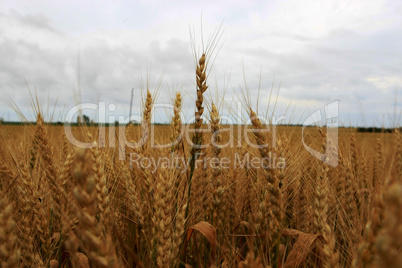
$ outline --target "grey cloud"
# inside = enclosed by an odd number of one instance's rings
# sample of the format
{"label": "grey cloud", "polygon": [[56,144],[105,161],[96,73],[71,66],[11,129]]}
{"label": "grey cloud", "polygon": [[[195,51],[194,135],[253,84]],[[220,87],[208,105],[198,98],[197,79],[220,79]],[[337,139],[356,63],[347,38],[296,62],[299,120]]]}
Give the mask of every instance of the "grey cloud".
{"label": "grey cloud", "polygon": [[42,14],[30,15],[23,15],[18,12],[14,10],[11,10],[10,13],[11,16],[14,17],[23,24],[28,25],[31,27],[41,29],[47,30],[52,32],[54,33],[58,32],[51,26],[51,24],[50,20],[47,17]]}
{"label": "grey cloud", "polygon": [[[273,79],[275,78],[274,93],[281,82],[280,101],[277,108],[278,115],[285,111],[288,100],[293,100],[298,114],[307,111],[304,103],[315,102],[318,107],[307,107],[314,111],[332,100],[340,99],[342,107],[342,121],[347,122],[349,117],[357,120],[363,113],[369,123],[392,111],[395,87],[400,87],[397,82],[388,83],[386,79],[400,76],[402,69],[402,31],[398,28],[390,27],[386,30],[363,33],[347,28],[338,28],[321,37],[310,37],[302,33],[263,31],[259,29],[250,29],[250,33],[242,32],[225,43],[217,58],[212,70],[209,82],[210,87],[204,99],[207,105],[216,98],[216,90],[222,97],[223,91],[223,77],[231,74],[229,89],[226,93],[225,100],[230,108],[232,101],[241,96],[239,86],[244,87],[243,76],[243,62],[250,95],[253,106],[257,101],[257,95],[261,66],[262,70],[262,81],[260,99],[261,111],[265,110]],[[192,116],[194,108],[193,101],[195,97],[194,82],[194,65],[192,52],[187,32],[182,35],[162,40],[155,36],[145,41],[128,39],[120,42],[121,35],[114,35],[113,32],[101,31],[91,37],[84,35],[72,36],[54,27],[52,21],[44,15],[25,15],[10,11],[9,15],[0,14],[1,20],[16,22],[21,30],[41,34],[39,40],[31,40],[10,32],[6,27],[0,27],[0,89],[4,95],[9,96],[29,110],[26,100],[28,95],[25,83],[25,78],[30,87],[36,87],[40,96],[45,99],[48,92],[60,97],[59,103],[70,107],[75,104],[73,90],[77,90],[77,52],[80,56],[80,85],[83,102],[94,102],[101,100],[118,104],[127,112],[131,87],[136,87],[135,109],[139,109],[140,99],[140,75],[145,80],[150,70],[154,88],[160,73],[164,75],[162,86],[159,92],[158,102],[171,102],[173,90],[182,90],[185,100],[185,115]],[[291,49],[281,52],[276,43],[283,43],[284,49],[288,44]],[[377,78],[385,79],[382,89],[373,79]],[[8,108],[0,106],[0,117]],[[127,28],[125,34],[129,36],[132,32]],[[229,21],[235,21],[232,16]],[[169,120],[165,117],[160,120]]]}
{"label": "grey cloud", "polygon": [[[243,48],[239,54],[247,55],[246,73],[254,73],[247,79],[252,95],[256,96],[259,79],[259,66],[263,67],[263,80],[262,88],[270,90],[273,76],[282,82],[283,89],[279,95],[295,100],[316,100],[323,104],[334,99],[341,99],[343,107],[343,122],[347,121],[347,115],[352,114],[356,120],[359,116],[359,108],[357,104],[360,102],[368,118],[377,118],[384,114],[388,113],[391,107],[395,88],[390,88],[381,90],[367,80],[371,77],[399,77],[402,70],[401,62],[402,58],[402,46],[395,45],[401,42],[398,38],[397,30],[388,33],[383,32],[368,34],[360,34],[343,29],[339,29],[320,39],[313,39],[305,44],[302,48],[291,53],[276,53],[268,48],[254,47]],[[265,95],[269,94],[269,90],[265,90]],[[369,99],[371,104],[366,105]],[[253,69],[247,71],[247,67]],[[236,59],[241,62],[240,57]]]}

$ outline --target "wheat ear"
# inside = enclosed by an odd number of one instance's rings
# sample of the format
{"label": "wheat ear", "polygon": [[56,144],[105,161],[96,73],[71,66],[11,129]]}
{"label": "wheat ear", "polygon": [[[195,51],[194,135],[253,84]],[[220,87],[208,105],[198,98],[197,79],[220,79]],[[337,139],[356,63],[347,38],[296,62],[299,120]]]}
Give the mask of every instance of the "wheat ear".
{"label": "wheat ear", "polygon": [[79,211],[80,233],[81,244],[85,250],[91,262],[98,267],[113,267],[116,263],[116,258],[113,253],[109,252],[106,247],[111,245],[105,245],[106,240],[102,235],[103,225],[95,219],[96,210],[96,204],[95,200],[96,190],[96,182],[93,176],[88,176],[88,162],[90,162],[90,158],[84,149],[78,149],[76,155],[76,166],[74,171],[74,175],[77,185],[74,190],[74,195],[80,207]]}
{"label": "wheat ear", "polygon": [[173,152],[178,151],[179,148],[182,143],[181,136],[182,129],[181,116],[180,116],[182,104],[182,98],[180,92],[177,92],[176,95],[174,105],[174,115],[172,119],[171,128],[172,129],[171,142],[175,144],[172,145],[171,151]]}
{"label": "wheat ear", "polygon": [[[191,185],[195,167],[195,163],[199,155],[201,147],[203,140],[203,136],[202,127],[203,121],[202,117],[204,109],[203,104],[203,95],[208,87],[206,84],[206,57],[204,53],[199,60],[196,70],[197,98],[195,103],[196,105],[195,118],[194,131],[194,135],[192,139],[192,147],[190,155],[190,174],[188,180],[188,197],[187,199],[190,203],[191,189]],[[185,218],[187,218],[189,210],[189,202],[186,208]]]}
{"label": "wheat ear", "polygon": [[14,267],[18,266],[19,262],[19,251],[16,247],[16,237],[14,233],[15,222],[12,218],[12,209],[11,204],[8,203],[7,197],[3,197],[5,198],[0,199],[0,262],[2,267]]}

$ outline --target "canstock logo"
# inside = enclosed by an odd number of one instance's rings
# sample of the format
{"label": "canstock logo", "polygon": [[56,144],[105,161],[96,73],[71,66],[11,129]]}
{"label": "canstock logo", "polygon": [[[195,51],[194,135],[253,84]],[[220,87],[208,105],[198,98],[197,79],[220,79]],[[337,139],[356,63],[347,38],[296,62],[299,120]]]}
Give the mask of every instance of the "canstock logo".
{"label": "canstock logo", "polygon": [[[338,124],[337,120],[339,115],[339,101],[334,101],[324,107],[325,113],[325,117],[323,117],[320,110],[318,110],[310,115],[303,124],[302,133],[302,141],[304,146],[308,152],[316,158],[334,167],[338,166]],[[304,131],[305,127],[309,126],[320,125],[324,125],[326,123],[327,132],[326,141],[326,149],[325,153],[320,152],[315,150],[307,145],[306,144],[304,138]]]}

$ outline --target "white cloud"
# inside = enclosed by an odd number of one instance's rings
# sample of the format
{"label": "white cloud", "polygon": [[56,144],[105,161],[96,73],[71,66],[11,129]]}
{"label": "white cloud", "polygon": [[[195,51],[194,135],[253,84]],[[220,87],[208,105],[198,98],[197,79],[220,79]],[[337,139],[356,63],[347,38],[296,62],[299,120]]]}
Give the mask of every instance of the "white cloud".
{"label": "white cloud", "polygon": [[402,78],[397,76],[385,76],[381,77],[371,77],[367,78],[367,81],[373,84],[374,84],[374,86],[382,90],[391,90],[389,89],[400,87],[402,84]]}
{"label": "white cloud", "polygon": [[[80,77],[83,101],[95,102],[101,99],[119,104],[118,112],[128,112],[130,89],[134,86],[138,91],[140,72],[145,77],[150,68],[155,81],[162,72],[164,81],[159,92],[159,102],[170,101],[175,90],[184,90],[186,114],[193,115],[194,85],[194,67],[189,35],[189,27],[195,26],[197,45],[201,46],[200,33],[200,19],[202,13],[205,41],[224,18],[223,26],[225,42],[216,59],[210,77],[210,88],[207,94],[206,103],[216,99],[216,91],[223,95],[223,78],[230,76],[228,90],[225,95],[228,106],[240,94],[239,84],[244,88],[243,73],[244,68],[252,103],[256,104],[258,87],[262,70],[260,106],[264,112],[274,77],[276,90],[281,82],[281,89],[277,107],[278,113],[285,112],[289,100],[299,115],[318,109],[334,99],[341,99],[340,113],[342,121],[361,118],[363,113],[368,124],[377,121],[394,110],[395,89],[401,100],[402,42],[401,16],[402,8],[398,1],[227,1],[205,1],[196,3],[185,1],[164,2],[160,1],[99,1],[82,3],[78,1],[36,1],[34,5],[27,1],[10,1],[0,7],[0,88],[3,98],[11,97],[27,112],[30,108],[25,79],[30,87],[36,87],[39,96],[45,98],[50,94],[52,102],[58,95],[60,106],[70,107],[75,104],[73,90],[77,88],[77,54],[80,54]],[[11,110],[3,104],[0,108],[0,118]],[[140,96],[134,102],[139,110]]]}

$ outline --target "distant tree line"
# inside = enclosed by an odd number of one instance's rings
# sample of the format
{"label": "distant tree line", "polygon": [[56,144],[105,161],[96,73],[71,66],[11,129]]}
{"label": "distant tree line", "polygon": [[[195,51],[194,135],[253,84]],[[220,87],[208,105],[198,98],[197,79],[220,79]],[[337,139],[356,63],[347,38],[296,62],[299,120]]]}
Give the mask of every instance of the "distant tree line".
{"label": "distant tree line", "polygon": [[[357,132],[364,132],[371,133],[369,132],[376,133],[394,133],[396,128],[386,128],[368,127],[359,127],[358,129],[357,127]],[[399,128],[398,128],[400,132],[402,131],[402,127],[401,127]]]}
{"label": "distant tree line", "polygon": [[91,123],[91,121],[89,117],[90,116],[83,115],[81,116],[77,116],[77,122],[78,124],[82,124],[83,123],[87,125]]}

